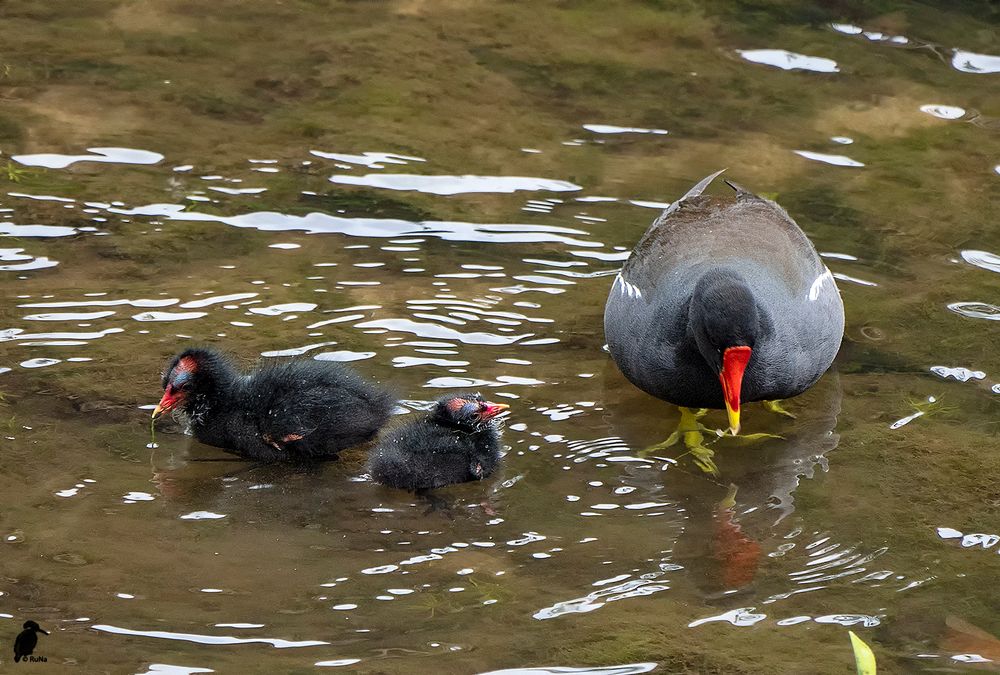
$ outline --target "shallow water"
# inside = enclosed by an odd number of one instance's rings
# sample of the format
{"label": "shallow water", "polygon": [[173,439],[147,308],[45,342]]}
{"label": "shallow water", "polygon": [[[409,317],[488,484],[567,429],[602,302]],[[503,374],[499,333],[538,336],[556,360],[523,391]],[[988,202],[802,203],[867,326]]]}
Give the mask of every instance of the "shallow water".
{"label": "shallow water", "polygon": [[[561,665],[585,672],[850,673],[849,627],[872,645],[884,673],[1000,669],[1000,628],[993,592],[1000,550],[998,471],[1000,233],[994,224],[1000,180],[997,9],[988,3],[864,3],[864,9],[819,9],[806,2],[636,3],[610,13],[600,2],[545,5],[445,2],[263,4],[88,0],[66,7],[26,1],[3,5],[0,31],[0,491],[0,641],[12,640],[27,617],[51,631],[36,650],[53,665],[82,672],[308,672],[324,666],[359,672],[476,672]],[[651,219],[695,181],[724,166],[730,179],[779,200],[808,232],[838,280],[847,307],[847,337],[835,366],[814,389],[787,404],[794,421],[748,406],[744,428],[782,437],[750,444],[724,438],[714,445],[720,478],[705,475],[678,449],[648,458],[639,451],[667,437],[679,413],[629,386],[603,350],[602,308],[613,275]],[[491,481],[441,490],[444,507],[370,484],[363,475],[363,449],[311,470],[247,464],[162,425],[151,447],[148,422],[164,360],[189,341],[217,344],[249,361],[295,355],[348,362],[394,388],[410,415],[449,389],[474,389],[511,404],[503,468]],[[719,504],[736,485],[735,508]]]}

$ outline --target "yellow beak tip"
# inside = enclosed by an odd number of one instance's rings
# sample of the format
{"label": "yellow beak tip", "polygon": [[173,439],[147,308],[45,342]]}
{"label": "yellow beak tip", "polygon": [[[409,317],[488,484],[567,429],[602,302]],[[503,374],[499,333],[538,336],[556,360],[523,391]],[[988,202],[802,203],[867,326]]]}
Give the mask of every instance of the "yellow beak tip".
{"label": "yellow beak tip", "polygon": [[152,419],[156,419],[163,411],[160,405],[157,405],[153,411],[151,415]]}
{"label": "yellow beak tip", "polygon": [[730,433],[735,436],[739,433],[741,427],[740,422],[740,410],[731,408],[727,405],[727,409]]}

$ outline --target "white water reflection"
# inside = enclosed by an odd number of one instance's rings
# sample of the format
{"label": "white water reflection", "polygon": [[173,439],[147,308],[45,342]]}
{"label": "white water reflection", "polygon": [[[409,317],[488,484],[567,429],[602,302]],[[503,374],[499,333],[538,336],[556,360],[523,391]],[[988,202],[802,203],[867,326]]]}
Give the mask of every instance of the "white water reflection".
{"label": "white water reflection", "polygon": [[324,347],[338,344],[335,340],[325,342],[278,350],[265,351],[261,353],[261,357],[281,357],[300,356],[310,351]]}
{"label": "white water reflection", "polygon": [[665,129],[630,127],[626,127],[602,124],[583,124],[583,128],[594,133],[605,134],[621,134],[628,133],[641,134],[664,135],[670,133]]}
{"label": "white water reflection", "polygon": [[41,238],[56,237],[65,237],[77,234],[78,230],[70,227],[32,224],[34,225],[19,225],[7,222],[5,223],[0,223],[0,234],[4,234],[16,237],[37,237]]}
{"label": "white water reflection", "polygon": [[466,333],[434,323],[418,322],[407,319],[379,319],[355,324],[355,328],[382,328],[388,330],[415,334],[421,337],[451,340],[456,340],[465,344],[488,345],[507,345],[516,343],[535,334],[507,335],[501,335],[483,332],[470,332]]}
{"label": "white water reflection", "polygon": [[368,174],[364,176],[334,175],[329,180],[334,183],[406,191],[413,191],[444,196],[473,193],[490,193],[507,194],[519,191],[549,191],[560,192],[581,190],[581,186],[566,181],[531,177],[501,176],[393,174]]}
{"label": "white water reflection", "polygon": [[795,154],[807,159],[821,162],[838,166],[853,167],[862,167],[866,165],[846,156],[813,152],[800,150],[794,150]]}
{"label": "white water reflection", "polygon": [[253,629],[265,627],[265,624],[258,623],[238,622],[234,622],[232,623],[217,623],[213,625],[216,627],[225,627],[243,629]]}
{"label": "white water reflection", "polygon": [[200,308],[216,304],[236,301],[250,299],[258,296],[259,293],[249,292],[243,293],[236,293],[224,295],[214,295],[197,300],[182,303],[180,307],[186,309],[193,309]]}
{"label": "white water reflection", "polygon": [[821,57],[809,56],[780,49],[760,49],[756,50],[735,50],[744,59],[751,62],[776,67],[785,70],[805,70],[823,73],[835,73],[840,72],[837,63],[833,60]]}
{"label": "white water reflection", "polygon": [[758,613],[754,613],[755,607],[744,607],[734,609],[715,616],[712,616],[690,622],[687,627],[694,628],[708,623],[717,622],[724,622],[729,623],[734,626],[751,626],[767,618],[766,614]]}
{"label": "white water reflection", "polygon": [[324,352],[316,355],[312,358],[322,361],[350,362],[369,359],[376,356],[376,352],[359,352],[347,350],[340,350],[338,351]]}
{"label": "white water reflection", "polygon": [[23,198],[40,201],[50,201],[62,203],[71,204],[76,201],[73,199],[51,195],[45,195],[14,192],[8,192],[7,194],[12,197]]}
{"label": "white water reflection", "polygon": [[490,387],[513,386],[534,386],[544,384],[546,382],[530,378],[522,378],[510,376],[500,376],[494,380],[490,380],[462,377],[444,377],[434,378],[425,383],[423,387],[430,388],[469,388],[490,386]]}
{"label": "white water reflection", "polygon": [[877,283],[840,273],[833,273],[833,277],[838,280],[853,283],[864,286],[873,287],[879,286]]}
{"label": "white water reflection", "polygon": [[216,186],[211,186],[207,189],[229,195],[253,195],[260,194],[268,190],[265,188],[232,188]]}
{"label": "white water reflection", "polygon": [[954,68],[960,71],[968,73],[979,73],[984,74],[1000,72],[1000,56],[975,53],[963,50],[955,49],[951,63]]}
{"label": "white water reflection", "polygon": [[897,45],[905,45],[911,43],[907,37],[900,35],[890,35],[876,31],[866,31],[862,28],[853,24],[837,23],[833,23],[829,26],[836,31],[848,35],[862,35],[869,40],[875,42],[888,42]]}
{"label": "white water reflection", "polygon": [[545,620],[576,613],[587,613],[597,610],[609,603],[630,598],[641,597],[667,590],[671,587],[657,579],[662,576],[662,571],[643,574],[643,578],[630,580],[623,583],[601,588],[582,597],[570,600],[558,602],[549,607],[538,610],[533,614],[533,618],[540,620]]}
{"label": "white water reflection", "polygon": [[852,24],[834,23],[829,25],[835,30],[844,34],[853,35],[861,34],[864,30],[860,27]]}
{"label": "white water reflection", "polygon": [[920,106],[920,111],[938,118],[948,120],[954,120],[962,118],[966,113],[965,109],[955,106],[935,104],[929,104]]}
{"label": "white water reflection", "polygon": [[151,311],[133,315],[132,318],[137,321],[146,322],[182,321],[195,319],[207,316],[207,312],[165,312]]}
{"label": "white water reflection", "polygon": [[964,383],[971,379],[981,380],[986,378],[986,373],[982,371],[975,371],[962,367],[948,367],[939,365],[930,367],[931,372],[945,379],[954,379]]}
{"label": "white water reflection", "polygon": [[60,363],[62,359],[46,358],[35,358],[24,361],[20,363],[21,367],[30,369],[46,367]]}
{"label": "white water reflection", "polygon": [[285,303],[262,307],[253,307],[249,309],[250,313],[267,316],[276,316],[296,312],[309,312],[315,310],[318,306],[314,303]]}
{"label": "white water reflection", "polygon": [[23,329],[15,328],[0,330],[0,342],[11,341],[34,340],[77,340],[82,341],[96,339],[112,334],[124,332],[123,328],[111,328],[94,332],[64,332],[42,333],[25,333]]}
{"label": "white water reflection", "polygon": [[360,155],[356,154],[334,153],[311,150],[310,155],[345,163],[364,166],[370,168],[383,168],[385,164],[403,165],[413,162],[426,162],[424,158],[385,152],[364,152]]}
{"label": "white water reflection", "polygon": [[109,311],[83,312],[47,313],[27,315],[23,317],[24,320],[47,321],[90,321],[115,315],[116,312],[108,310]]}
{"label": "white water reflection", "polygon": [[148,666],[148,670],[143,673],[138,673],[135,675],[194,675],[198,673],[211,673],[216,671],[212,669],[199,667],[183,666],[168,664],[153,663]]}
{"label": "white water reflection", "polygon": [[974,250],[963,250],[960,255],[964,261],[970,264],[989,271],[1000,273],[1000,256],[986,251]]}
{"label": "white water reflection", "polygon": [[180,516],[180,519],[185,520],[213,520],[222,519],[228,517],[224,514],[221,514],[208,511],[195,511]]}
{"label": "white water reflection", "polygon": [[563,667],[559,666],[537,667],[523,667],[484,672],[479,675],[637,675],[650,672],[656,669],[659,664],[651,662],[637,663],[598,667]]}
{"label": "white water reflection", "polygon": [[24,248],[0,248],[0,262],[17,261],[26,261],[24,262],[10,262],[10,264],[0,264],[0,271],[26,271],[49,268],[59,265],[58,261],[52,260],[46,257],[37,257],[24,253]]}
{"label": "white water reflection", "polygon": [[164,159],[164,155],[154,152],[128,148],[106,147],[87,148],[91,154],[83,155],[70,155],[50,153],[11,156],[13,160],[27,166],[41,167],[53,169],[62,169],[79,162],[88,162],[145,165],[156,164]]}
{"label": "white water reflection", "polygon": [[600,243],[564,235],[589,236],[587,232],[572,228],[526,224],[479,224],[445,221],[408,221],[395,219],[349,218],[314,212],[301,217],[274,212],[254,212],[233,216],[224,216],[185,210],[185,205],[167,204],[151,204],[130,209],[109,207],[109,212],[121,215],[157,217],[180,221],[217,222],[240,228],[249,228],[265,231],[302,231],[310,234],[333,233],[362,237],[395,238],[417,235],[438,237],[443,240],[496,243],[557,243],[585,247],[602,247]]}
{"label": "white water reflection", "polygon": [[165,631],[149,631],[137,630],[104,624],[96,624],[91,627],[97,631],[129,636],[147,637],[182,641],[210,645],[261,644],[267,644],[280,649],[328,645],[328,642],[315,640],[294,641],[277,638],[240,638],[229,636],[216,636]]}
{"label": "white water reflection", "polygon": [[102,300],[64,301],[57,301],[49,302],[20,304],[19,307],[28,308],[68,308],[72,307],[107,306],[121,306],[126,305],[141,308],[149,308],[170,306],[180,301],[176,298],[152,299],[141,299],[134,300],[126,299]]}
{"label": "white water reflection", "polygon": [[948,309],[958,314],[971,318],[991,320],[1000,320],[1000,307],[991,304],[980,302],[956,302],[947,305]]}

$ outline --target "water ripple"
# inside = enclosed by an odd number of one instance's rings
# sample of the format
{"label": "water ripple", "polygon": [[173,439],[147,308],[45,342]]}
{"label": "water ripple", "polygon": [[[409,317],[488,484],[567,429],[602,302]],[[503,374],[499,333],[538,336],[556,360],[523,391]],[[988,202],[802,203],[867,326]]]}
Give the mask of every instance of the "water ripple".
{"label": "water ripple", "polygon": [[947,305],[948,309],[960,315],[972,318],[991,320],[1000,320],[1000,307],[991,304],[979,302],[955,302]]}
{"label": "water ripple", "polygon": [[329,642],[314,640],[293,641],[277,638],[240,638],[229,636],[216,636],[165,631],[149,631],[137,630],[104,624],[95,624],[91,628],[98,631],[128,636],[148,637],[189,642],[210,645],[263,644],[267,644],[279,649],[318,646],[330,644]]}
{"label": "water ripple", "polygon": [[794,153],[804,158],[832,165],[848,167],[865,167],[864,163],[852,159],[847,156],[821,153],[799,150],[795,150]]}
{"label": "water ripple", "polygon": [[479,675],[637,675],[655,670],[659,664],[651,662],[639,663],[597,667],[562,667],[558,666],[540,667],[522,667],[484,672]]}
{"label": "water ripple", "polygon": [[58,262],[47,257],[41,256],[37,257],[24,253],[25,249],[21,248],[0,248],[0,262],[6,262],[10,264],[0,264],[0,271],[28,271],[49,268],[57,266]]}
{"label": "water ripple", "polygon": [[966,262],[977,267],[990,271],[1000,273],[1000,256],[986,251],[974,250],[962,250],[961,255],[962,259]]}
{"label": "water ripple", "polygon": [[996,73],[1000,72],[1000,56],[982,54],[956,49],[955,48],[951,63],[954,68],[962,72],[982,74]]}
{"label": "water ripple", "polygon": [[840,71],[836,61],[821,57],[809,56],[780,49],[759,49],[755,50],[735,50],[744,59],[751,62],[776,67],[785,70],[805,70],[823,73],[836,73]]}
{"label": "water ripple", "polygon": [[403,191],[417,191],[423,193],[445,196],[472,193],[494,193],[507,194],[519,191],[548,191],[561,192],[582,190],[581,186],[566,181],[541,178],[509,176],[470,176],[403,174],[367,174],[363,176],[335,175],[330,177],[330,182],[341,184],[363,186]]}
{"label": "water ripple", "polygon": [[70,155],[50,153],[12,156],[11,159],[23,165],[56,169],[62,169],[79,162],[88,162],[147,165],[156,164],[163,160],[164,156],[159,153],[136,149],[109,147],[94,147],[87,150],[93,154],[83,155]]}
{"label": "water ripple", "polygon": [[564,227],[527,224],[479,224],[449,221],[410,221],[394,219],[362,218],[349,218],[314,212],[301,216],[272,212],[252,212],[234,216],[224,216],[189,210],[182,204],[164,204],[160,203],[131,208],[112,207],[107,211],[121,215],[158,217],[176,221],[218,222],[238,228],[249,228],[265,231],[302,231],[310,234],[333,233],[359,237],[395,238],[417,235],[437,237],[449,241],[501,243],[560,243],[576,246],[600,248],[602,244],[565,235],[589,235],[585,231]]}

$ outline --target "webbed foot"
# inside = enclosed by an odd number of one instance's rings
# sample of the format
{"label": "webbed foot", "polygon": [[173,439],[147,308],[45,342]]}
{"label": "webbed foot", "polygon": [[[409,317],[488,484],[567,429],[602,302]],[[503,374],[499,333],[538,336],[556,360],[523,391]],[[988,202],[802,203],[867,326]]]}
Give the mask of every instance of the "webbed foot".
{"label": "webbed foot", "polygon": [[676,429],[665,441],[641,450],[638,454],[643,457],[657,454],[677,444],[682,442],[695,463],[704,471],[713,475],[719,475],[718,469],[713,460],[714,451],[705,445],[705,432],[717,437],[718,432],[701,424],[699,419],[707,413],[707,409],[694,410],[680,406],[681,418]]}

